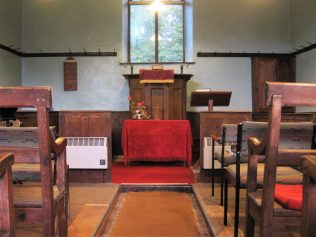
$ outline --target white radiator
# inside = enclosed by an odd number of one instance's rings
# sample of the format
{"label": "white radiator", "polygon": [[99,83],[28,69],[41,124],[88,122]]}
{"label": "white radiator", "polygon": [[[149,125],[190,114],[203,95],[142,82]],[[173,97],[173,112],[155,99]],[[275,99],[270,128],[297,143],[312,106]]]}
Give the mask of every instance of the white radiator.
{"label": "white radiator", "polygon": [[[203,144],[203,168],[206,169],[212,169],[212,138],[210,137],[204,137]],[[214,168],[216,169],[220,169],[220,162],[217,160],[215,160],[214,163]],[[215,148],[214,146],[215,152],[217,149],[221,149],[221,146],[215,143]]]}
{"label": "white radiator", "polygon": [[70,169],[108,169],[108,154],[107,137],[67,137],[66,156],[68,165]]}

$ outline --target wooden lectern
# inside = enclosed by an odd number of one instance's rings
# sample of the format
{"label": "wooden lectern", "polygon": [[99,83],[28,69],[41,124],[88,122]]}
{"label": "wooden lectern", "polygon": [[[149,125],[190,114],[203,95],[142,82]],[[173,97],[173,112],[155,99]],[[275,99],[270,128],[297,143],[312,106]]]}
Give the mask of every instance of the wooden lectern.
{"label": "wooden lectern", "polygon": [[193,106],[208,106],[208,111],[211,112],[213,111],[213,106],[229,106],[232,91],[193,91],[191,95],[191,101],[190,105]]}

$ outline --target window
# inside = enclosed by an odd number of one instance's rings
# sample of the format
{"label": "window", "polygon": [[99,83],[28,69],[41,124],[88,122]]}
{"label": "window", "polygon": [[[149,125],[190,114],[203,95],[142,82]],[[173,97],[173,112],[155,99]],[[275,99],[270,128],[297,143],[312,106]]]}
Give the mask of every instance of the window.
{"label": "window", "polygon": [[161,1],[164,3],[162,11],[154,11],[152,8],[153,1],[139,0],[133,0],[129,2],[129,21],[128,25],[129,29],[128,52],[128,61],[131,63],[156,63],[179,62],[184,62],[185,55],[184,54],[184,0]]}

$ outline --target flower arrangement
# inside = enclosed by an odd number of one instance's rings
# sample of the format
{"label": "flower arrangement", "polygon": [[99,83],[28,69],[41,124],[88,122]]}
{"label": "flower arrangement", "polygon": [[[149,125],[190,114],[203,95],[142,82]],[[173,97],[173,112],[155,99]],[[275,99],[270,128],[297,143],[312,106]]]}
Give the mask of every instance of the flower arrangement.
{"label": "flower arrangement", "polygon": [[130,111],[133,119],[150,119],[151,117],[148,113],[146,109],[146,107],[144,101],[139,102],[135,102],[130,95],[128,98],[130,107]]}

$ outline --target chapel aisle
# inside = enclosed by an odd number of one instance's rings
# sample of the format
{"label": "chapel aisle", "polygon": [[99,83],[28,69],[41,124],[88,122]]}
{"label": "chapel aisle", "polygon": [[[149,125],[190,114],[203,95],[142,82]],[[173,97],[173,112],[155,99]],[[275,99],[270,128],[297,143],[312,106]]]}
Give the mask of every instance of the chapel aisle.
{"label": "chapel aisle", "polygon": [[192,194],[172,191],[145,191],[143,192],[130,192],[121,194],[116,207],[110,219],[108,228],[103,236],[114,237],[120,237],[124,236],[135,237],[145,236],[149,237],[172,237],[177,236],[196,237],[198,236],[203,237],[212,236],[209,232],[198,209]]}
{"label": "chapel aisle", "polygon": [[[119,185],[115,184],[98,184],[86,183],[78,184],[70,183],[70,211],[68,233],[68,237],[80,237],[93,236],[93,234],[102,222],[106,212],[107,212],[113,199],[119,188]],[[220,192],[219,186],[216,186],[214,198],[211,195],[210,183],[197,183],[193,185],[197,193],[200,197],[204,206],[208,217],[212,225],[214,231],[218,237],[229,237],[233,236],[233,221],[234,205],[233,190],[229,190],[229,207],[228,226],[223,226],[223,207],[219,205],[219,190]],[[28,226],[20,224],[17,227],[16,237],[41,237],[41,229],[39,225]],[[244,201],[245,193],[241,192],[241,204],[240,227],[239,236],[243,237],[244,215]],[[299,233],[274,233],[273,237],[299,237]],[[141,203],[135,207],[137,212],[142,209],[143,205]],[[133,215],[128,217],[128,219],[133,219]],[[108,236],[106,231],[102,236]],[[153,219],[152,214],[150,219]],[[150,235],[145,237],[150,237]],[[129,237],[130,235],[125,236]]]}

